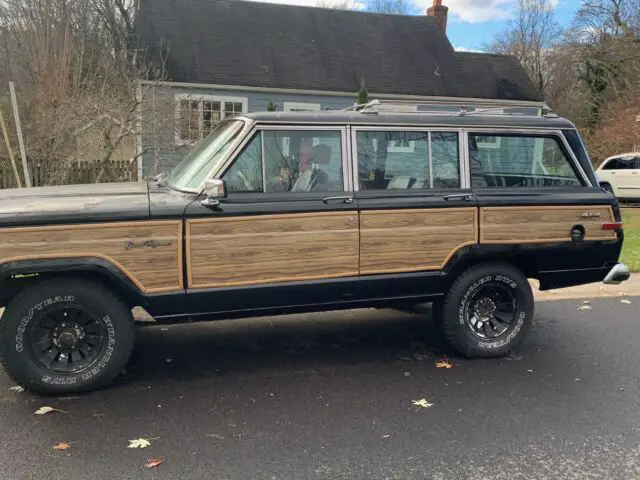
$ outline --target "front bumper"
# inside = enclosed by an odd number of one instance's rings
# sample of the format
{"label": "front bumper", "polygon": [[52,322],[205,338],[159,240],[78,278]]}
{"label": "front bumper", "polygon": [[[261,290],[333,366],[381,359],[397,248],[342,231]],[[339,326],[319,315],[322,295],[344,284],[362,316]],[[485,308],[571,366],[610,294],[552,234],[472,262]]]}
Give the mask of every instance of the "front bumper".
{"label": "front bumper", "polygon": [[618,263],[608,273],[603,281],[604,284],[619,284],[624,281],[628,280],[630,277],[630,273],[628,267],[622,263]]}

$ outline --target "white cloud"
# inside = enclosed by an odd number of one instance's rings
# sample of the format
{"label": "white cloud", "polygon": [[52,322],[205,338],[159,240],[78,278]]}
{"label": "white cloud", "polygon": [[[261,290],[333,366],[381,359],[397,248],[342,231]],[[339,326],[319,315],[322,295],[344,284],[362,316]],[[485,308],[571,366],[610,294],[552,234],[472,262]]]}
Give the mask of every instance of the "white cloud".
{"label": "white cloud", "polygon": [[[512,18],[517,7],[518,0],[444,0],[443,4],[449,7],[449,14],[451,18],[467,23],[481,23],[489,21],[503,21]],[[318,0],[253,0],[271,3],[279,3],[293,5],[314,6],[318,6]],[[433,0],[413,0],[417,7],[423,12],[433,4]],[[553,8],[557,7],[560,0],[549,0],[550,4]],[[356,3],[360,4],[359,0],[355,0]]]}
{"label": "white cloud", "polygon": [[454,50],[458,52],[466,52],[483,53],[483,51],[479,49],[468,48],[463,46],[454,46]]}

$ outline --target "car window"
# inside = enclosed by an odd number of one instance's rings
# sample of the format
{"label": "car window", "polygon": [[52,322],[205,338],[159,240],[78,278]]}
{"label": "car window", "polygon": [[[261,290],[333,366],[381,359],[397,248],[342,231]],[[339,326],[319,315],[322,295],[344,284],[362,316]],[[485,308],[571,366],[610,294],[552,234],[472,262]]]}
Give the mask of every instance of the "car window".
{"label": "car window", "polygon": [[564,187],[581,186],[582,183],[557,138],[549,136],[512,135],[506,134],[469,134],[469,148],[471,168],[472,184],[474,188],[522,187]]}
{"label": "car window", "polygon": [[608,161],[603,165],[602,170],[613,170],[620,169],[619,163],[620,163],[618,159],[617,158],[613,158]]}
{"label": "car window", "polygon": [[374,131],[360,131],[356,133],[359,190],[414,190],[436,188],[455,188],[460,187],[458,133],[452,132],[393,131],[378,130]]}
{"label": "car window", "polygon": [[340,131],[310,130],[273,131],[266,130],[257,134],[234,161],[223,177],[228,186],[229,191],[238,192],[264,192],[268,193],[285,192],[343,192],[343,168],[342,135]]}
{"label": "car window", "polygon": [[263,192],[262,152],[261,139],[261,134],[256,134],[252,139],[244,148],[223,177],[225,181],[228,192]]}

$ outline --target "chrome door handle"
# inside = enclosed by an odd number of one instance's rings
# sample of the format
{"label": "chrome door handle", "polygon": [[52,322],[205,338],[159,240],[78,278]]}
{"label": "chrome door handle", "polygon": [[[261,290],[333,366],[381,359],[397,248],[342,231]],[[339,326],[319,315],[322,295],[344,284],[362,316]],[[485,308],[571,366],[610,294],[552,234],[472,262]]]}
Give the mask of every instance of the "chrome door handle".
{"label": "chrome door handle", "polygon": [[443,197],[445,201],[456,200],[463,200],[468,201],[472,199],[472,194],[454,194],[452,195],[447,195]]}
{"label": "chrome door handle", "polygon": [[353,197],[349,196],[335,196],[331,197],[326,197],[321,200],[326,204],[330,202],[331,201],[341,201],[341,203],[350,204],[354,203],[353,202]]}

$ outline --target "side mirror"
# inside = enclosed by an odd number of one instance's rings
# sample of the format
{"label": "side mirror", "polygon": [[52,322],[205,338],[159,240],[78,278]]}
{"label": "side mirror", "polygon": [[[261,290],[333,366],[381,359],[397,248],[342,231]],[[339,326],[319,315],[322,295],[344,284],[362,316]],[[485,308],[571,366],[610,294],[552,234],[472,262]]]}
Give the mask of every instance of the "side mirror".
{"label": "side mirror", "polygon": [[202,193],[206,197],[201,201],[201,205],[207,207],[215,207],[220,205],[220,199],[228,197],[227,196],[226,186],[224,180],[220,179],[210,179],[205,181],[205,185]]}

